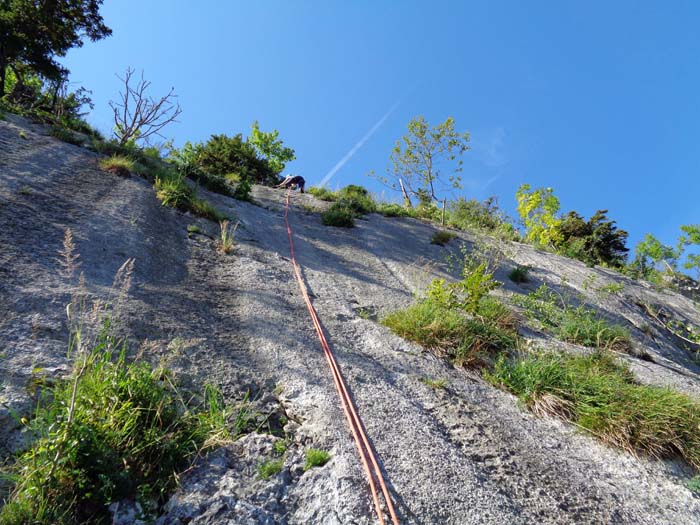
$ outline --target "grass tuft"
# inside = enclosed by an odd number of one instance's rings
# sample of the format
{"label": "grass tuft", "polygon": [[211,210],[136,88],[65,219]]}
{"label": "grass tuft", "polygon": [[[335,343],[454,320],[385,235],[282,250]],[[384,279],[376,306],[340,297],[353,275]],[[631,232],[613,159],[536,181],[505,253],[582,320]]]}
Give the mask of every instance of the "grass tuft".
{"label": "grass tuft", "polygon": [[513,282],[520,284],[525,283],[529,281],[529,277],[528,275],[529,271],[529,267],[525,266],[518,265],[509,272],[508,277]]}
{"label": "grass tuft", "polygon": [[598,437],[605,442],[635,454],[641,453],[656,458],[681,457],[696,468],[700,468],[700,404],[686,395],[664,388],[637,384],[627,366],[616,360],[609,354],[601,352],[586,356],[551,354],[535,355],[513,360],[500,357],[488,379],[515,394],[535,413],[552,415],[570,421]]}
{"label": "grass tuft", "polygon": [[114,155],[112,156],[101,160],[99,164],[102,170],[121,176],[130,176],[131,172],[135,171],[135,161],[129,157],[122,155]]}
{"label": "grass tuft", "polygon": [[239,223],[237,223],[231,228],[228,220],[224,220],[220,222],[220,237],[218,243],[218,252],[225,254],[229,254],[233,252],[234,246],[234,239],[235,233],[238,227]]}
{"label": "grass tuft", "polygon": [[324,450],[316,449],[311,448],[306,451],[306,463],[304,469],[305,471],[310,469],[314,467],[320,467],[326,464],[330,459],[330,454]]}

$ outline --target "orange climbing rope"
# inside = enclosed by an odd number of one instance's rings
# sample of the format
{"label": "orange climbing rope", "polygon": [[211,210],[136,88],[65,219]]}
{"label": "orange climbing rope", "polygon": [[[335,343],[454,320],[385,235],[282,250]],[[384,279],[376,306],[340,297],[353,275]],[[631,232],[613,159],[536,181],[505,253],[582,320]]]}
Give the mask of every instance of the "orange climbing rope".
{"label": "orange climbing rope", "polygon": [[363,425],[348,391],[334,355],[326,338],[314,307],[311,301],[299,267],[296,261],[292,233],[288,217],[291,190],[286,194],[285,221],[290,245],[291,261],[299,286],[330,368],[341,402],[343,409],[357,447],[370,487],[376,511],[381,525],[385,525],[385,520],[381,507],[375,483],[375,477],[382,491],[393,525],[399,525],[394,509],[393,504],[375,455],[366,436]]}

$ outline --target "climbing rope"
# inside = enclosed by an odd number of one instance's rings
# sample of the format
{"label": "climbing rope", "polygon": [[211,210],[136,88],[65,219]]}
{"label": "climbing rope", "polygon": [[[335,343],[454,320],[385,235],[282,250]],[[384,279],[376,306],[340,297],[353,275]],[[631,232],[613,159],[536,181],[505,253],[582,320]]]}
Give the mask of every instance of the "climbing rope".
{"label": "climbing rope", "polygon": [[307,288],[296,260],[292,232],[289,221],[289,208],[291,189],[286,194],[285,221],[290,245],[291,261],[300,290],[308,309],[313,324],[317,332],[321,346],[327,360],[341,401],[342,407],[355,442],[369,483],[376,511],[381,525],[385,525],[384,515],[381,507],[375,482],[375,476],[382,492],[393,524],[399,525],[394,509],[392,501],[377,460],[367,438],[363,425],[348,391],[334,355],[326,338],[315,309],[310,299]]}

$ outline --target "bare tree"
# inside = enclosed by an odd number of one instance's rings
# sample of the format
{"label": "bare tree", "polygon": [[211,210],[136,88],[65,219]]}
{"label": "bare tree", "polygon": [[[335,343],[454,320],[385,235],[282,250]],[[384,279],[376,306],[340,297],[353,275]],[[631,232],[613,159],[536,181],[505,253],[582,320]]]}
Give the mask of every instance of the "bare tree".
{"label": "bare tree", "polygon": [[182,111],[172,87],[168,94],[158,99],[152,98],[145,93],[152,83],[144,79],[142,70],[140,79],[134,87],[132,80],[134,71],[130,66],[123,77],[117,76],[124,84],[124,92],[120,92],[120,102],[110,101],[109,105],[113,110],[115,126],[115,134],[121,146],[132,140],[144,140],[147,144],[149,137],[155,135],[165,138],[160,133],[161,129],[173,122],[177,122],[176,118],[180,115]]}

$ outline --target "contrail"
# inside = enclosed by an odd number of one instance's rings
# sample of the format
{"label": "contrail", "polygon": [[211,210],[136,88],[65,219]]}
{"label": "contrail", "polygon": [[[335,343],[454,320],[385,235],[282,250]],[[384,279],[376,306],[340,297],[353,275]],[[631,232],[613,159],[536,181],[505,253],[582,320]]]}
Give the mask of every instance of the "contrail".
{"label": "contrail", "polygon": [[382,125],[395,110],[399,106],[400,101],[394,104],[390,109],[351,149],[325,176],[322,180],[319,185],[321,187],[325,186],[330,180],[354,155],[371,137]]}

